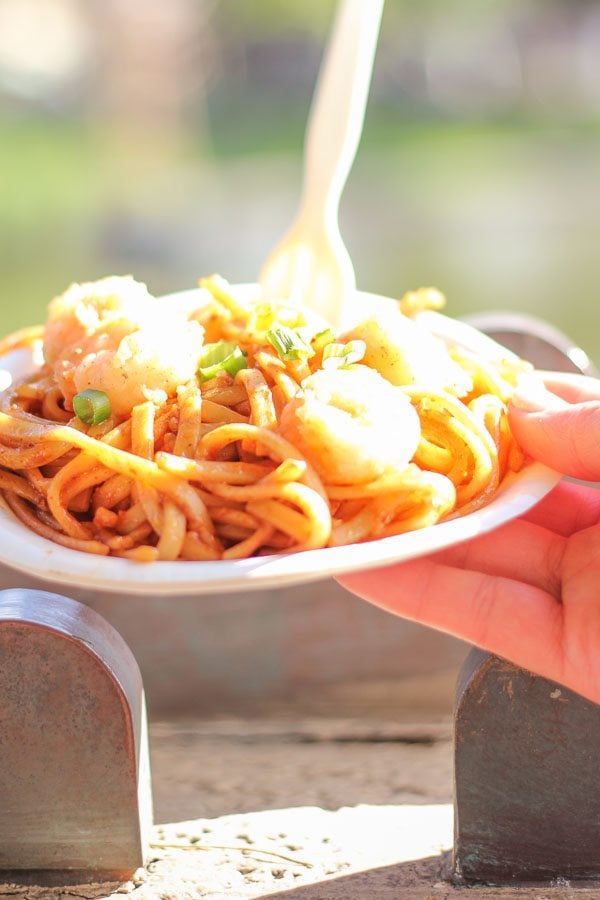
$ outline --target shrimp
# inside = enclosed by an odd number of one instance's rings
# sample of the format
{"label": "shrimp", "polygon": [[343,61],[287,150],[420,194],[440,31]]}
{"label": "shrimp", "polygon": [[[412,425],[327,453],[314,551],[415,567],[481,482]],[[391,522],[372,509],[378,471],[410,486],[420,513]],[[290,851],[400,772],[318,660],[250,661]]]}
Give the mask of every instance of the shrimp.
{"label": "shrimp", "polygon": [[402,314],[397,308],[385,310],[363,320],[344,335],[342,340],[347,341],[358,339],[365,342],[366,350],[362,363],[375,369],[390,383],[397,386],[414,384],[425,385],[433,391],[447,391],[459,397],[465,396],[472,388],[472,378],[459,364],[452,359],[444,343],[416,321]]}
{"label": "shrimp", "polygon": [[52,300],[48,307],[48,316],[44,332],[44,342],[43,347],[45,360],[52,365],[67,347],[76,347],[88,336],[110,322],[120,318],[129,321],[132,326],[141,324],[148,303],[153,300],[145,285],[135,281],[132,277],[110,276],[94,282],[80,284],[74,283],[62,294]]}
{"label": "shrimp", "polygon": [[109,277],[93,283],[72,285],[66,292],[51,302],[44,340],[44,358],[53,370],[64,399],[65,409],[72,410],[73,397],[79,392],[90,388],[104,391],[110,398],[112,414],[117,418],[127,415],[134,406],[148,399],[163,400],[174,394],[178,386],[194,377],[203,343],[204,330],[198,322],[189,319],[186,311],[170,308],[160,303],[149,294],[145,286],[128,277]]}
{"label": "shrimp", "polygon": [[303,453],[327,484],[358,484],[368,482],[390,471],[403,470],[411,460],[420,438],[420,424],[417,412],[401,389],[392,385],[373,369],[361,364],[337,369],[322,369],[303,380],[301,392],[287,403],[282,412],[279,431]]}

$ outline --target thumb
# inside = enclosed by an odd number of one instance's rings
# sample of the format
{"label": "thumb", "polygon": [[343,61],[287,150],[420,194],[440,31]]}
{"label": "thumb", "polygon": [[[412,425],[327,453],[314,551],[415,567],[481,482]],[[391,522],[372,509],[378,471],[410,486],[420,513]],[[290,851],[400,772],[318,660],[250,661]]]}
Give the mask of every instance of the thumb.
{"label": "thumb", "polygon": [[527,376],[520,381],[509,404],[510,425],[516,440],[527,455],[566,475],[588,481],[600,481],[600,380],[585,377],[553,373],[544,380],[535,375]]}

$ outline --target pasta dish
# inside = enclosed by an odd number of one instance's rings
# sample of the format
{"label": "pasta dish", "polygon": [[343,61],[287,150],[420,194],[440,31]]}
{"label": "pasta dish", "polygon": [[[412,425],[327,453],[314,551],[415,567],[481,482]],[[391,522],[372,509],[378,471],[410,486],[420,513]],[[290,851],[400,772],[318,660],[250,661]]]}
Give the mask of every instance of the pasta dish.
{"label": "pasta dish", "polygon": [[285,301],[245,296],[217,275],[203,280],[193,303],[159,300],[130,277],[114,277],[74,286],[50,302],[46,326],[24,329],[0,342],[0,357],[20,347],[43,346],[43,364],[28,378],[14,383],[0,395],[0,495],[17,518],[35,533],[71,549],[147,562],[158,560],[227,560],[344,545],[400,534],[471,512],[490,501],[508,474],[520,469],[524,459],[509,429],[506,403],[525,364],[506,359],[491,361],[439,340],[419,322],[419,311],[442,306],[444,297],[434,289],[414,290],[383,310],[366,311],[363,320],[337,335],[315,313]]}

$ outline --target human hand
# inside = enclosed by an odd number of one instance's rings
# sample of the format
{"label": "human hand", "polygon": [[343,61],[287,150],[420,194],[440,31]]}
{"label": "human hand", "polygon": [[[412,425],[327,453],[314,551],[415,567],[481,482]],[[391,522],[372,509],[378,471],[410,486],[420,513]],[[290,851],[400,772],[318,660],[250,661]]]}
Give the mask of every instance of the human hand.
{"label": "human hand", "polygon": [[[527,515],[479,538],[419,560],[339,578],[339,582],[350,591],[388,611],[454,635],[502,657],[537,674],[559,682],[600,704],[600,491],[596,487],[563,481]],[[545,388],[529,378],[515,395],[509,410],[511,426],[518,442],[528,455],[574,478],[600,483],[600,380],[577,375],[545,373]]]}

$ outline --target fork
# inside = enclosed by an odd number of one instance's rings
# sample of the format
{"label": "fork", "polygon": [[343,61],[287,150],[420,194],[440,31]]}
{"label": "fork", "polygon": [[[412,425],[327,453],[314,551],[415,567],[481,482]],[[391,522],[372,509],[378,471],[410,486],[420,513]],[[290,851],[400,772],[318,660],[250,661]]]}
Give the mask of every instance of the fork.
{"label": "fork", "polygon": [[296,218],[283,239],[272,252],[263,267],[259,279],[264,294],[268,297],[286,298],[317,311],[334,326],[341,326],[350,313],[356,286],[353,265],[340,234],[338,223],[339,202],[359,144],[370,83],[384,0],[341,0],[327,51],[322,63],[311,107],[305,138],[302,194]]}

